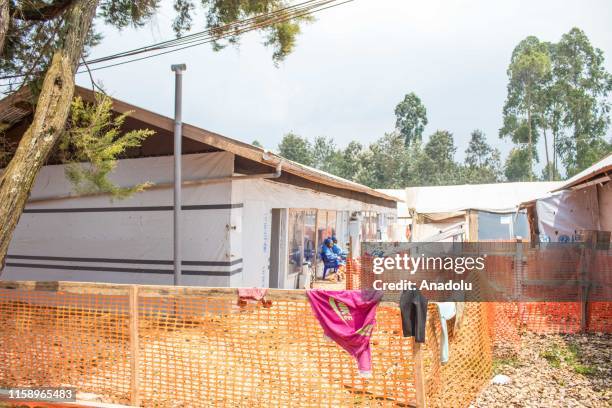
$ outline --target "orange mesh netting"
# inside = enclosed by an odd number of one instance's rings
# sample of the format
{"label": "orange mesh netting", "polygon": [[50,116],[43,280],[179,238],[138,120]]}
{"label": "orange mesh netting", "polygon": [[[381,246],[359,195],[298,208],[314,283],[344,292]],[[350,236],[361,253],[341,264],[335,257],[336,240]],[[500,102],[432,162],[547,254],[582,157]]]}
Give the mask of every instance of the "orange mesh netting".
{"label": "orange mesh netting", "polygon": [[268,298],[274,303],[268,308],[254,302],[242,307],[237,305],[235,291],[231,289],[185,288],[73,283],[0,282],[0,387],[33,386],[75,386],[79,391],[97,394],[106,402],[162,407],[354,407],[407,407],[425,401],[430,406],[466,407],[489,377],[491,366],[491,344],[488,309],[485,304],[468,303],[461,328],[450,333],[450,361],[442,367],[439,355],[440,325],[436,307],[430,304],[426,342],[417,354],[411,338],[402,338],[399,308],[394,303],[382,302],[377,311],[377,327],[372,337],[373,379],[359,378],[354,359],[333,342],[326,340],[303,291],[271,290]]}

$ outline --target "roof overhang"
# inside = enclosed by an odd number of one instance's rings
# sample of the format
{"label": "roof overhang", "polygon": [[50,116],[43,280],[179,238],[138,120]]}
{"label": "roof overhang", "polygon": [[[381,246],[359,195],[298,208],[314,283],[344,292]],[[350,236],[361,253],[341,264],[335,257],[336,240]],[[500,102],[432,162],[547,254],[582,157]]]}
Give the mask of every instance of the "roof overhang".
{"label": "roof overhang", "polygon": [[[312,182],[331,187],[364,194],[387,202],[387,206],[395,207],[400,199],[391,195],[380,192],[368,187],[286,159],[278,155],[261,148],[191,125],[183,123],[183,137],[223,150],[267,166],[276,167],[282,160],[282,171]],[[22,88],[21,90],[5,98],[0,101],[0,122],[10,126],[22,120],[33,112],[29,103],[31,96],[28,88]],[[117,99],[113,98],[113,111],[120,114],[130,112],[130,117],[168,132],[174,132],[174,120],[170,118],[136,106]],[[95,93],[91,90],[76,85],[75,94],[90,102],[95,101]]]}
{"label": "roof overhang", "polygon": [[606,157],[593,165],[572,177],[559,187],[551,191],[553,192],[569,189],[575,190],[602,183],[608,182],[612,177],[612,153]]}

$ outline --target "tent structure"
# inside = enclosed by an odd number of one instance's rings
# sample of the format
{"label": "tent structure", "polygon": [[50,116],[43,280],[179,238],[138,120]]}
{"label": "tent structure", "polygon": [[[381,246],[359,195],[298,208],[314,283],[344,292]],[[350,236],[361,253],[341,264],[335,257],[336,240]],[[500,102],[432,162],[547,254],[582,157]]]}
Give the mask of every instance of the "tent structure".
{"label": "tent structure", "polygon": [[611,154],[561,184],[548,192],[536,198],[522,203],[521,207],[527,210],[532,233],[532,240],[542,242],[569,242],[582,241],[585,235],[597,231],[598,240],[609,242],[612,229],[612,186],[610,182],[612,174],[612,154]]}
{"label": "tent structure", "polygon": [[[291,288],[303,286],[309,268],[321,268],[317,253],[323,239],[335,234],[345,246],[352,232],[354,241],[365,239],[384,239],[390,226],[395,223],[397,198],[367,187],[285,159],[266,150],[184,123],[183,132],[183,282],[188,285]],[[39,174],[10,246],[2,279],[17,280],[66,280],[132,283],[171,284],[173,279],[172,240],[173,120],[114,98],[113,109],[116,113],[132,112],[124,124],[124,130],[147,128],[156,132],[138,148],[129,150],[111,177],[118,185],[126,187],[149,181],[154,186],[125,200],[113,200],[106,194],[76,194],[65,176],[65,168],[58,157],[53,156]],[[0,100],[0,121],[4,124],[6,137],[16,143],[31,121],[32,109],[27,90]],[[75,93],[90,103],[95,99],[92,91],[78,87]]]}
{"label": "tent structure", "polygon": [[446,241],[459,240],[464,241],[525,239],[529,237],[525,212],[518,212],[520,203],[526,200],[535,198],[559,186],[560,182],[517,182],[511,183],[417,187],[412,187],[396,191],[405,193],[405,206],[411,220],[412,241]]}

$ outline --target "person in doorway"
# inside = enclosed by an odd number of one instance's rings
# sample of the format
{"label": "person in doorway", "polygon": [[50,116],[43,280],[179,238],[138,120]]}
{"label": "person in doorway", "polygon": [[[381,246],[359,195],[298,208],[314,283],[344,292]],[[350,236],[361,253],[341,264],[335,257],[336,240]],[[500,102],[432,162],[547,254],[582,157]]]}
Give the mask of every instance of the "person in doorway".
{"label": "person in doorway", "polygon": [[325,280],[326,275],[329,270],[336,272],[338,268],[341,264],[341,260],[333,251],[333,242],[331,238],[326,238],[323,243],[320,254],[321,259],[324,265],[323,272],[323,280]]}

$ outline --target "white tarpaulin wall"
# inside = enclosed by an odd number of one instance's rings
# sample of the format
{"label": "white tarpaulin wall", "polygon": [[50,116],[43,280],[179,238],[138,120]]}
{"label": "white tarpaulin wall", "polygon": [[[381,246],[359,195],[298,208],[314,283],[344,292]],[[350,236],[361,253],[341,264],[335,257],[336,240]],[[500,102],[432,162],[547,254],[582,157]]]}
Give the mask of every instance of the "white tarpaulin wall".
{"label": "white tarpaulin wall", "polygon": [[[64,175],[64,166],[44,166],[38,177],[31,196],[33,200],[47,199],[28,204],[21,218],[9,248],[7,265],[1,279],[105,281],[121,283],[136,283],[171,284],[173,280],[172,210],[173,200],[172,187],[148,190],[124,200],[112,200],[105,195],[58,199],[52,198],[69,195],[73,188]],[[215,286],[226,286],[231,275],[241,272],[240,257],[232,258],[228,236],[231,211],[231,182],[203,186],[187,186],[183,189],[182,238],[184,283],[189,284],[204,283]],[[173,182],[173,157],[168,157],[120,160],[112,179],[122,186],[130,186],[147,181],[159,184]],[[224,152],[183,156],[183,174],[185,180],[230,176],[233,172],[233,154]]]}
{"label": "white tarpaulin wall", "polygon": [[540,197],[560,186],[563,182],[514,182],[509,183],[445,186],[411,187],[406,189],[406,206],[419,214],[427,214],[433,219],[442,219],[450,217],[455,213],[470,209],[498,213],[514,213],[520,204]]}
{"label": "white tarpaulin wall", "polygon": [[599,214],[597,188],[596,186],[592,186],[586,188],[574,191],[566,190],[552,194],[548,197],[536,200],[536,208],[538,220],[538,227],[540,234],[539,238],[540,242],[574,242],[580,230],[595,230],[599,229]]}

